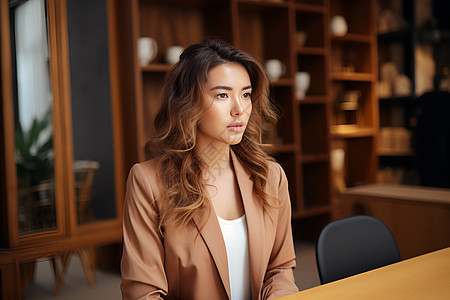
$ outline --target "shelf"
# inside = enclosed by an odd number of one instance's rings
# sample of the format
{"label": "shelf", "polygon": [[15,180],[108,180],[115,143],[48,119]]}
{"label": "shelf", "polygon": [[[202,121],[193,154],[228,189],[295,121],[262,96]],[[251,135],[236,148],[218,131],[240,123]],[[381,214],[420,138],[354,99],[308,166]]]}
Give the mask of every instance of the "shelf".
{"label": "shelf", "polygon": [[369,43],[373,42],[373,39],[371,35],[357,34],[349,33],[344,36],[332,36],[332,41],[354,42],[363,43]]}
{"label": "shelf", "polygon": [[383,33],[378,34],[377,39],[379,43],[396,43],[400,41],[398,40],[404,40],[408,38],[412,38],[413,32],[411,28],[407,27],[408,28],[405,28],[394,31]]}
{"label": "shelf", "polygon": [[280,86],[290,87],[292,86],[294,82],[292,78],[280,78],[282,79],[274,80],[273,80],[270,82],[272,86],[276,87]]}
{"label": "shelf", "polygon": [[173,66],[169,64],[161,64],[157,63],[155,64],[150,64],[145,66],[141,66],[141,70],[144,72],[167,72]]}
{"label": "shelf", "polygon": [[308,4],[296,4],[295,7],[296,11],[310,13],[319,13],[323,14],[325,11],[325,7],[320,5]]}
{"label": "shelf", "polygon": [[289,31],[290,25],[290,13],[289,6],[287,2],[248,1],[242,2],[238,2],[236,15],[233,16],[237,18],[235,23],[236,27],[234,29],[236,33],[234,44],[244,51],[250,54],[262,62],[264,62],[269,59],[277,59],[283,62],[287,76],[291,75],[293,66],[291,60],[291,50],[289,46],[292,39],[291,32]]}
{"label": "shelf", "polygon": [[[295,26],[296,34],[296,42],[299,49],[304,47],[313,49],[318,48],[325,48],[326,43],[325,32],[329,29],[324,27],[326,22],[323,8],[320,12],[316,12],[301,10],[296,10],[295,12],[296,28]],[[306,8],[311,7],[317,7],[314,5],[302,4],[302,6],[305,5]],[[300,33],[304,33],[304,36],[298,34]],[[308,52],[308,49],[304,50]]]}
{"label": "shelf", "polygon": [[325,154],[303,154],[302,161],[303,164],[308,164],[317,163],[328,162],[329,160],[329,154],[327,153],[323,153]]}
{"label": "shelf", "polygon": [[375,134],[375,129],[371,128],[358,127],[354,125],[335,125],[331,127],[331,133],[337,138],[350,138],[369,137],[373,137]]}
{"label": "shelf", "polygon": [[302,47],[297,49],[297,53],[300,55],[323,55],[323,56],[327,54],[327,49],[326,49],[322,47]]}
{"label": "shelf", "polygon": [[297,99],[297,103],[301,105],[308,105],[327,104],[328,100],[327,96],[325,95],[321,96],[306,96],[305,98],[301,99]]}
{"label": "shelf", "polygon": [[416,99],[414,95],[410,95],[408,96],[389,97],[379,98],[380,103],[381,102],[404,102],[413,101]]}
{"label": "shelf", "polygon": [[332,74],[332,79],[338,81],[353,81],[366,82],[370,82],[374,81],[374,74],[368,73],[345,72],[335,72],[333,73]]}
{"label": "shelf", "polygon": [[166,5],[174,7],[172,8],[178,7],[182,7],[182,6],[186,7],[205,6],[213,4],[220,4],[224,2],[223,0],[187,0],[189,1],[183,0],[156,0],[152,1],[156,4],[161,5]]}
{"label": "shelf", "polygon": [[[380,72],[380,81],[384,63],[393,63],[397,69],[399,74],[404,74],[409,78],[410,90],[409,96],[398,96],[393,93],[388,97],[378,97],[379,119],[379,136],[380,142],[375,152],[378,159],[378,170],[381,181],[385,180],[414,185],[419,183],[419,177],[418,163],[415,155],[417,122],[420,112],[415,91],[417,87],[417,75],[416,46],[424,42],[421,37],[417,16],[417,1],[400,0],[398,4],[402,6],[402,17],[404,21],[396,27],[388,26],[377,33],[378,51],[378,68]],[[407,129],[409,134],[407,141],[406,136],[401,138],[385,136],[382,130],[386,127],[401,127]],[[389,1],[378,1],[380,12],[391,7]],[[400,146],[400,143],[393,143],[392,138],[396,141],[402,140],[403,149],[392,149],[393,144]],[[385,147],[381,148],[382,144],[386,139]],[[395,173],[401,170],[403,176]],[[436,54],[434,50],[434,59]]]}
{"label": "shelf", "polygon": [[238,0],[238,4],[244,6],[253,8],[268,9],[276,7],[274,8],[288,8],[289,4],[287,2],[281,1],[279,2],[273,1],[253,0]]}
{"label": "shelf", "polygon": [[296,149],[296,148],[294,144],[264,144],[263,146],[269,154],[277,154],[290,153],[294,153]]}
{"label": "shelf", "polygon": [[310,73],[310,86],[306,93],[306,97],[313,96],[324,96],[328,88],[327,83],[328,76],[327,63],[327,56],[309,55],[299,55],[297,61],[297,71],[306,72]]}
{"label": "shelf", "polygon": [[400,150],[392,149],[378,149],[377,151],[377,155],[380,156],[414,156],[414,151],[411,149],[404,149]]}

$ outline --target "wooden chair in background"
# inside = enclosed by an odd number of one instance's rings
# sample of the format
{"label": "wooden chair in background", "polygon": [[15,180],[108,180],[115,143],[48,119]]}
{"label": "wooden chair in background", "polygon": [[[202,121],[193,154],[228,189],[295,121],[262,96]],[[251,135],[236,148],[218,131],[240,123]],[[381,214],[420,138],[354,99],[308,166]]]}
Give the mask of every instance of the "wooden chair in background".
{"label": "wooden chair in background", "polygon": [[[94,215],[91,202],[93,194],[93,181],[95,172],[101,165],[96,161],[78,160],[74,162],[73,167],[75,175],[75,182],[76,192],[77,208],[78,222],[79,224],[88,222],[94,220]],[[56,278],[56,282],[54,292],[55,296],[59,293],[61,287],[70,262],[70,259],[74,252],[78,253],[83,266],[83,268],[89,283],[91,286],[95,285],[95,280],[92,272],[92,268],[89,257],[90,255],[91,249],[87,248],[80,248],[80,249],[62,254],[60,257],[62,268],[60,275]]]}

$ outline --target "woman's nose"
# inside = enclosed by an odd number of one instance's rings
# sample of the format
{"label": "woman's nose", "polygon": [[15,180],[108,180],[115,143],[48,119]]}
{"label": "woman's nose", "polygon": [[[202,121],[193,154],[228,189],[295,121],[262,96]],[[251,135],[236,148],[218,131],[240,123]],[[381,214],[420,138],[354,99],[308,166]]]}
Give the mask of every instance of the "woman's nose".
{"label": "woman's nose", "polygon": [[235,98],[232,104],[231,113],[231,115],[235,116],[239,116],[243,114],[245,110],[245,107],[243,107],[243,103],[238,99]]}

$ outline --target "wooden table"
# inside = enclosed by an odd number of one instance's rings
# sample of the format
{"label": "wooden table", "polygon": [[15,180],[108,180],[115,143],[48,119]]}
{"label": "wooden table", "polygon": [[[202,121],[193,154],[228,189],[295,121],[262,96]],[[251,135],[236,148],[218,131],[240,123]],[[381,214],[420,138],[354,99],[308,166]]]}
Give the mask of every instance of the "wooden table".
{"label": "wooden table", "polygon": [[450,247],[450,189],[402,185],[380,184],[370,184],[349,188],[340,195],[342,202],[342,211],[343,217],[361,214],[367,214],[376,217],[388,226],[395,238],[402,258],[407,259],[443,248]]}
{"label": "wooden table", "polygon": [[406,299],[434,299],[450,299],[450,247],[449,247],[390,265],[330,283],[313,288],[291,295],[280,298],[284,300],[305,299]]}

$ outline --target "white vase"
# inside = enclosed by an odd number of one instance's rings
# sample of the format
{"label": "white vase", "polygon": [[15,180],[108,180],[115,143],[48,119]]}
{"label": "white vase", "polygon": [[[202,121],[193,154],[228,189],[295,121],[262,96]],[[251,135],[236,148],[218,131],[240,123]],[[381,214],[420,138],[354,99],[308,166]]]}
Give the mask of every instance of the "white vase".
{"label": "white vase", "polygon": [[138,40],[137,51],[138,49],[138,57],[140,65],[143,66],[147,65],[155,59],[158,51],[158,48],[156,40],[150,37],[140,37]]}
{"label": "white vase", "polygon": [[165,55],[165,61],[169,64],[174,64],[178,62],[181,54],[184,49],[183,47],[179,46],[172,46],[168,48]]}
{"label": "white vase", "polygon": [[330,27],[332,34],[336,36],[344,36],[346,35],[348,31],[348,27],[346,19],[342,16],[338,15],[331,17]]}
{"label": "white vase", "polygon": [[281,78],[285,74],[286,70],[285,66],[283,62],[277,59],[270,59],[265,62],[265,67],[268,75],[271,80],[277,80]]}
{"label": "white vase", "polygon": [[296,98],[300,100],[304,98],[305,98],[307,90],[309,89],[310,85],[310,74],[307,72],[296,72],[295,77],[295,92]]}

